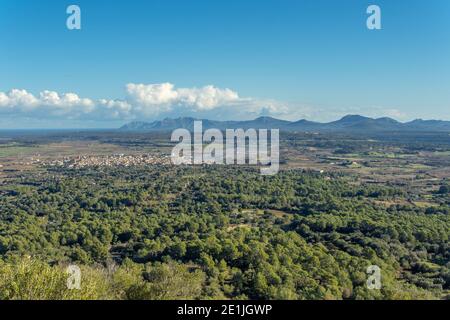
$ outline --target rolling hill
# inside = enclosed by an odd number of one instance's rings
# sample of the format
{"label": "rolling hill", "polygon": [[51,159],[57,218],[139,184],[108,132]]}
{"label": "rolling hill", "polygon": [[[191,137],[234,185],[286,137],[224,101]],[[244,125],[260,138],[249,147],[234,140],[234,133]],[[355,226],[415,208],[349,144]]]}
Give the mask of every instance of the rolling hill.
{"label": "rolling hill", "polygon": [[[241,128],[246,129],[250,128],[261,129],[279,129],[283,131],[325,132],[336,131],[390,132],[399,131],[447,132],[450,132],[450,121],[434,120],[425,120],[419,119],[403,123],[387,117],[377,118],[376,119],[357,115],[348,115],[338,120],[326,123],[322,123],[310,121],[304,119],[297,121],[290,121],[282,120],[270,117],[260,117],[253,120],[239,121],[224,121],[201,119],[204,130],[212,128],[222,129],[220,130]],[[190,117],[184,117],[173,119],[169,118],[152,122],[145,122],[139,121],[131,122],[121,127],[120,130],[127,131],[170,131],[179,128],[193,130],[194,126],[194,121],[201,120]]]}

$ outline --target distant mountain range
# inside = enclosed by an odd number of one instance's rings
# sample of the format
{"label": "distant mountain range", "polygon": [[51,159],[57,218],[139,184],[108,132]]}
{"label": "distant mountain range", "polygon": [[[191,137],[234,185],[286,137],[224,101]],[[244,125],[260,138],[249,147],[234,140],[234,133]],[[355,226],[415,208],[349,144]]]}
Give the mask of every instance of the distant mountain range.
{"label": "distant mountain range", "polygon": [[[261,129],[279,129],[283,131],[323,132],[344,131],[380,132],[385,131],[413,131],[436,132],[450,132],[450,121],[434,120],[423,120],[419,119],[404,123],[395,120],[387,117],[379,118],[371,118],[358,115],[348,115],[336,121],[326,123],[322,123],[305,120],[293,121],[287,121],[269,117],[260,117],[254,120],[242,121],[222,121],[202,119],[203,130],[211,128],[224,129],[250,128]],[[193,130],[195,120],[201,120],[189,117],[183,117],[174,119],[168,118],[162,120],[151,122],[145,122],[137,121],[129,123],[121,127],[120,130],[127,131],[167,131],[181,128]]]}

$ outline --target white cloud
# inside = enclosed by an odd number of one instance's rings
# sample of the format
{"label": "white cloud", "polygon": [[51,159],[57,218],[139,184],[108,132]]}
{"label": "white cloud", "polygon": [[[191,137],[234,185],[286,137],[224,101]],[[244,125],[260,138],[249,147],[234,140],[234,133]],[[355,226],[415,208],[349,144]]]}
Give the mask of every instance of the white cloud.
{"label": "white cloud", "polygon": [[0,92],[0,115],[12,118],[24,118],[42,120],[120,121],[149,120],[166,117],[176,117],[189,116],[221,120],[244,120],[253,119],[262,115],[275,117],[287,120],[309,119],[319,121],[331,121],[347,114],[360,114],[374,117],[381,116],[389,116],[402,120],[408,117],[395,108],[383,108],[379,107],[363,108],[320,108],[296,104],[288,104],[273,100],[256,99],[249,97],[240,97],[238,93],[228,88],[218,88],[212,85],[196,88],[178,88],[173,84],[169,83],[149,84],[137,84],[131,83],[126,85],[126,93],[123,99],[94,99],[81,97],[74,93],[62,93],[46,90],[34,95],[22,89],[13,89],[8,92]]}
{"label": "white cloud", "polygon": [[174,85],[169,83],[155,84],[143,85],[145,84],[135,84],[131,83],[126,86],[129,97],[135,104],[139,108],[144,108],[155,112],[156,113],[164,111],[170,110],[170,105],[177,99],[178,93],[174,89]]}
{"label": "white cloud", "polygon": [[6,94],[0,91],[0,107],[5,108],[17,108],[26,110],[34,107],[39,104],[39,100],[25,90],[16,89],[12,89],[11,91]]}
{"label": "white cloud", "polygon": [[119,115],[126,115],[131,108],[126,101],[112,100],[101,99],[97,101],[87,98],[82,98],[74,93],[68,93],[60,94],[54,91],[45,90],[41,92],[36,96],[22,89],[13,89],[6,93],[0,91],[0,112],[10,116],[27,117],[39,119],[48,118],[74,119],[78,118],[97,119],[97,116],[106,116],[106,118],[113,118]]}
{"label": "white cloud", "polygon": [[229,89],[223,89],[217,88],[211,85],[200,88],[181,88],[177,89],[172,83],[152,84],[147,85],[143,84],[134,84],[132,83],[127,85],[127,91],[129,100],[137,106],[141,110],[149,114],[171,111],[175,108],[179,106],[192,110],[200,111],[205,110],[211,110],[217,107],[236,104],[241,101],[237,93]]}
{"label": "white cloud", "polygon": [[60,93],[47,90],[41,92],[36,96],[23,89],[13,89],[6,93],[0,91],[0,113],[6,113],[10,115],[39,118],[81,119],[100,120],[116,120],[149,119],[165,116],[174,116],[203,115],[215,118],[219,117],[231,118],[235,116],[247,118],[264,113],[268,113],[274,115],[283,113],[287,111],[285,106],[275,101],[268,101],[239,97],[238,93],[230,89],[223,89],[210,85],[199,88],[176,88],[172,83],[150,84],[137,84],[131,83],[126,85],[126,97],[122,99],[111,100],[103,99],[96,100],[88,98],[83,98],[74,93]]}
{"label": "white cloud", "polygon": [[89,99],[83,99],[73,93],[68,93],[60,95],[56,92],[46,90],[39,93],[38,97],[37,97],[23,89],[13,89],[6,93],[0,92],[0,108],[8,108],[13,110],[11,111],[22,112],[30,112],[41,109],[46,109],[49,111],[54,111],[59,113],[62,111],[69,112],[75,108],[82,112],[91,112],[95,107],[95,102]]}

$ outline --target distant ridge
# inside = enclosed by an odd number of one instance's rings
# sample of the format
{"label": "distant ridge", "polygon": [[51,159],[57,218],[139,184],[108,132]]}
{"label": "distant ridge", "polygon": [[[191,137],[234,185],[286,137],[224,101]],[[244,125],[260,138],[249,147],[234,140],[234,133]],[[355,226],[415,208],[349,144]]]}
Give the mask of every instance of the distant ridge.
{"label": "distant ridge", "polygon": [[283,131],[299,131],[308,132],[313,131],[317,132],[342,131],[362,131],[366,132],[411,131],[436,132],[450,132],[450,121],[417,119],[409,122],[403,123],[388,117],[376,118],[377,119],[356,115],[348,115],[338,120],[326,123],[322,123],[305,120],[291,121],[282,120],[271,117],[259,117],[253,120],[239,121],[224,121],[201,119],[197,119],[190,117],[183,117],[174,119],[168,118],[161,120],[150,122],[135,121],[122,126],[119,130],[128,131],[167,131],[181,128],[193,130],[195,120],[202,120],[203,130],[213,128],[222,129],[220,130],[241,128],[246,129],[250,128],[261,129],[279,129]]}

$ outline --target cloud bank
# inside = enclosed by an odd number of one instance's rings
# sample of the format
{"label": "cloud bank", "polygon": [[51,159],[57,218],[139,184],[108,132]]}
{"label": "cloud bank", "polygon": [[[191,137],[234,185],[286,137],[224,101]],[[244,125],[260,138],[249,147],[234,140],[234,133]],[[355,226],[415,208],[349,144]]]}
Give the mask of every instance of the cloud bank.
{"label": "cloud bank", "polygon": [[249,117],[263,113],[268,113],[273,115],[280,114],[287,111],[283,104],[273,101],[265,101],[252,98],[241,98],[237,92],[227,88],[223,89],[210,85],[199,88],[176,88],[174,84],[169,83],[151,84],[137,84],[131,83],[126,85],[126,95],[124,99],[98,99],[84,98],[75,93],[62,93],[46,90],[35,95],[23,89],[13,89],[8,92],[0,92],[0,114],[7,114],[11,116],[24,116],[29,118],[44,119],[48,118],[71,119],[110,120],[152,119],[167,115],[176,115],[180,116],[193,115],[209,115],[215,118],[220,117],[242,116]]}
{"label": "cloud bank", "polygon": [[13,89],[8,92],[0,92],[0,116],[12,119],[25,119],[39,121],[64,121],[119,122],[125,122],[135,120],[153,120],[165,117],[176,117],[189,116],[201,118],[224,120],[244,120],[253,119],[259,116],[271,116],[288,120],[296,120],[304,118],[322,121],[330,121],[349,113],[358,113],[370,116],[392,116],[397,119],[406,117],[393,107],[387,109],[376,107],[363,109],[359,108],[330,108],[324,109],[296,104],[283,103],[278,101],[239,96],[237,92],[227,88],[223,89],[210,85],[198,88],[177,88],[173,83],[143,84],[128,83],[126,87],[124,98],[120,99],[94,99],[82,97],[75,93],[60,93],[53,91],[45,90],[36,95],[22,89]]}

